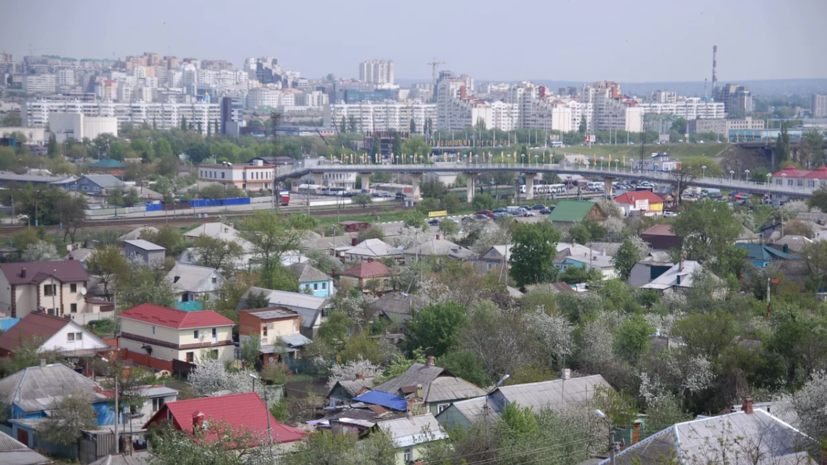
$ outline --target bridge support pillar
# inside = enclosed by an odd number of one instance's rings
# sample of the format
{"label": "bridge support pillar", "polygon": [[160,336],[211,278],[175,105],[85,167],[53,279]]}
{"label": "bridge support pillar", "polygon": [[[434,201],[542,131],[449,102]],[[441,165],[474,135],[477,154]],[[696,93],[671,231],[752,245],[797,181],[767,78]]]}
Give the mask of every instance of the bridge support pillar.
{"label": "bridge support pillar", "polygon": [[526,196],[525,199],[528,200],[532,200],[534,197],[534,183],[536,175],[535,173],[525,173]]}
{"label": "bridge support pillar", "polygon": [[476,189],[476,185],[479,174],[475,173],[464,173],[467,181],[467,203],[470,205],[473,201]]}
{"label": "bridge support pillar", "polygon": [[604,178],[604,180],[605,184],[604,191],[608,198],[613,198],[613,186],[614,178],[609,178],[608,177]]}
{"label": "bridge support pillar", "polygon": [[369,192],[370,186],[370,177],[373,173],[359,173],[359,174],[361,181],[361,188],[367,192]]}
{"label": "bridge support pillar", "polygon": [[410,175],[412,182],[413,189],[412,198],[417,201],[420,197],[420,185],[422,181],[423,177],[423,173],[415,173]]}
{"label": "bridge support pillar", "polygon": [[299,191],[299,187],[301,183],[301,179],[299,178],[291,178],[290,180],[289,178],[290,184],[290,188],[291,192],[296,193],[300,192]]}
{"label": "bridge support pillar", "polygon": [[316,185],[323,185],[324,175],[323,173],[313,173],[314,183]]}

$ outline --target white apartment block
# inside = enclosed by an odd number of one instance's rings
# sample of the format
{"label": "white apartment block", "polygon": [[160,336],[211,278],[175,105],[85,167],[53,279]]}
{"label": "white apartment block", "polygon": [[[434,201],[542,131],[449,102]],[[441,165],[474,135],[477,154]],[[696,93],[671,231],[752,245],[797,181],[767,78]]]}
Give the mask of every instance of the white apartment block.
{"label": "white apartment block", "polygon": [[32,94],[37,93],[55,93],[56,77],[52,74],[41,74],[39,75],[28,75],[23,78],[22,83],[24,92]]}
{"label": "white apartment block", "polygon": [[435,125],[437,120],[437,109],[435,104],[403,103],[389,101],[381,103],[330,104],[325,107],[324,119],[325,125],[329,127],[335,124],[340,125],[343,117],[349,123],[352,116],[357,122],[357,131],[362,132],[385,131],[393,130],[400,131],[410,131],[410,122],[413,118],[418,133],[422,133],[425,123],[429,117]]}
{"label": "white apartment block", "polygon": [[169,129],[180,127],[181,119],[186,117],[187,123],[191,122],[196,130],[200,125],[202,134],[207,134],[207,124],[213,125],[220,120],[221,113],[219,104],[195,103],[101,102],[87,102],[38,100],[26,102],[22,105],[21,111],[24,125],[28,127],[45,127],[49,122],[49,116],[51,112],[64,113],[80,113],[90,117],[105,116],[113,116],[117,118],[119,127],[125,123],[143,123],[154,124],[160,129]]}
{"label": "white apartment block", "polygon": [[246,103],[247,109],[268,108],[276,108],[280,106],[291,106],[295,105],[295,94],[289,90],[285,90],[269,87],[257,87],[249,90],[246,99]]}
{"label": "white apartment block", "polygon": [[722,119],[726,116],[724,103],[720,102],[706,101],[696,97],[687,97],[678,99],[675,103],[642,103],[637,105],[646,113],[661,114],[672,114],[676,116],[687,120],[702,119]]}
{"label": "white apartment block", "polygon": [[56,82],[58,86],[72,86],[76,85],[75,74],[74,69],[60,69],[57,73],[57,80]]}
{"label": "white apartment block", "polygon": [[814,94],[812,98],[811,105],[811,109],[812,117],[817,118],[827,117],[827,94]]}
{"label": "white apartment block", "polygon": [[713,133],[720,134],[726,137],[729,133],[729,130],[761,130],[765,129],[765,121],[762,119],[754,119],[750,117],[742,119],[705,119],[689,120],[687,126],[687,130],[690,134],[707,133]]}
{"label": "white apartment block", "polygon": [[393,61],[383,60],[371,60],[360,63],[359,68],[359,80],[365,82],[377,84],[394,84],[395,74]]}
{"label": "white apartment block", "polygon": [[659,90],[652,92],[651,97],[649,100],[650,103],[667,104],[673,104],[677,103],[678,99],[677,93],[675,92],[664,90]]}

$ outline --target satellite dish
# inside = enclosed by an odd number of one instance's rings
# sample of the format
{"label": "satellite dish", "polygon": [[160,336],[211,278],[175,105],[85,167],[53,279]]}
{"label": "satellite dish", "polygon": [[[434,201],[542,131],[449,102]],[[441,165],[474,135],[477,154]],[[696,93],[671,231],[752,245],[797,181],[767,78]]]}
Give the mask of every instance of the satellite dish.
{"label": "satellite dish", "polygon": [[87,293],[87,289],[84,287],[82,287],[81,289],[81,293],[84,297]]}

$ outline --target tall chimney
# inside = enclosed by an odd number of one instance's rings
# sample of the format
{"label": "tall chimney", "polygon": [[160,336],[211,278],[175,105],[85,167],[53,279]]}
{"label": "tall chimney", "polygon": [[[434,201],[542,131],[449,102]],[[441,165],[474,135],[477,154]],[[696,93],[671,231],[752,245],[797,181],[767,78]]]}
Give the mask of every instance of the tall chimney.
{"label": "tall chimney", "polygon": [[358,245],[358,239],[357,237],[353,237],[352,240],[352,246],[354,246]]}
{"label": "tall chimney", "polygon": [[742,406],[742,411],[746,413],[747,414],[752,414],[753,412],[753,405],[751,396],[746,396],[744,399]]}
{"label": "tall chimney", "polygon": [[204,413],[200,411],[197,411],[193,413],[192,419],[193,431],[197,428],[202,425],[204,417]]}
{"label": "tall chimney", "polygon": [[26,269],[24,266],[21,270],[20,275],[21,278],[26,278]]}

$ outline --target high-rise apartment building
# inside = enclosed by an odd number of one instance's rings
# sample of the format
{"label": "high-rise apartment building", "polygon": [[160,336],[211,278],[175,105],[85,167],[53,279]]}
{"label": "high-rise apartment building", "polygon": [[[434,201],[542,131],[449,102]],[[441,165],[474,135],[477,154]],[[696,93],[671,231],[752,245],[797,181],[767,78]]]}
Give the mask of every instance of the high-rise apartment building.
{"label": "high-rise apartment building", "polygon": [[717,88],[715,92],[714,99],[719,102],[723,102],[727,114],[735,112],[750,113],[754,111],[754,102],[751,93],[744,86],[736,84],[726,84]]}
{"label": "high-rise apartment building", "polygon": [[669,103],[662,102],[660,103],[647,102],[636,105],[644,110],[645,114],[671,114],[687,120],[704,119],[723,119],[726,115],[724,102],[705,101],[698,97],[679,97],[675,102]]}
{"label": "high-rise apartment building", "polygon": [[361,62],[359,66],[359,80],[365,82],[377,84],[394,84],[395,75],[394,66],[394,62],[390,60],[368,60],[370,61]]}
{"label": "high-rise apartment building", "polygon": [[40,74],[38,75],[27,75],[22,79],[22,84],[24,92],[32,94],[37,93],[55,93],[56,77],[54,74]]}
{"label": "high-rise apartment building", "polygon": [[664,90],[658,90],[653,92],[652,93],[649,102],[659,104],[675,104],[678,100],[677,93],[675,92]]}
{"label": "high-rise apartment building", "polygon": [[812,98],[811,105],[811,110],[812,116],[816,118],[827,117],[827,94],[814,94]]}
{"label": "high-rise apartment building", "polygon": [[56,84],[59,86],[74,86],[76,83],[75,77],[75,73],[73,69],[61,69],[57,71]]}
{"label": "high-rise apartment building", "polygon": [[430,119],[434,125],[437,120],[437,104],[410,103],[388,102],[378,103],[338,104],[326,105],[324,112],[325,125],[329,127],[340,126],[343,120],[348,128],[351,121],[355,121],[357,132],[389,131],[402,131],[406,132],[410,130],[410,123],[413,119],[417,135],[422,133],[426,121]]}

